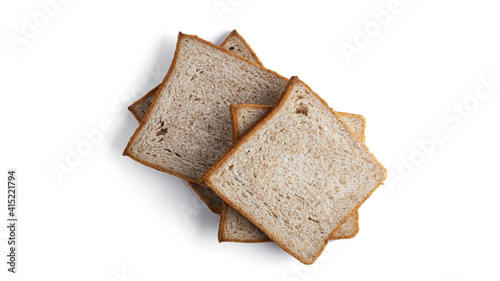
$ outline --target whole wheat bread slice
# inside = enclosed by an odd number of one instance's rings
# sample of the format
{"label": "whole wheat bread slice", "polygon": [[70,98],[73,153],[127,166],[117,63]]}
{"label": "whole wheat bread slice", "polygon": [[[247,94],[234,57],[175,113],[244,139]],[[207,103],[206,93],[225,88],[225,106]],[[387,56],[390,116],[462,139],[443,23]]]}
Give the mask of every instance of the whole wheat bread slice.
{"label": "whole wheat bread slice", "polygon": [[[271,240],[259,229],[244,217],[231,207],[223,203],[219,226],[218,238],[220,242],[240,242],[247,243],[270,242]],[[231,114],[233,138],[233,143],[236,143],[239,138],[252,126],[267,113],[273,107],[269,106],[250,104],[241,104],[237,105],[231,105]],[[364,134],[366,122],[364,117],[360,115],[340,112],[335,112],[338,118],[359,138],[364,142]],[[339,230],[332,235],[331,239],[344,239],[353,238],[359,231],[358,219],[359,213],[356,211]]]}
{"label": "whole wheat bread slice", "polygon": [[260,65],[195,36],[179,33],[177,44],[173,60],[167,75],[158,90],[149,109],[126,147],[124,154],[141,163],[151,167],[177,176],[192,182],[203,185],[199,177],[231,146],[231,125],[229,111],[229,104],[250,103],[272,105],[278,100],[287,82],[287,79]]}
{"label": "whole wheat bread slice", "polygon": [[296,77],[292,77],[278,103],[264,118],[249,130],[203,175],[202,180],[226,202],[259,228],[272,240],[302,263],[311,264],[318,258],[330,238],[386,178],[387,172],[366,147],[334,114],[326,102]]}
{"label": "whole wheat bread slice", "polygon": [[[260,60],[247,42],[236,30],[233,30],[220,45],[223,48],[243,57],[262,65]],[[223,201],[210,189],[204,186],[188,181],[188,184],[213,213],[221,213]],[[138,122],[140,123],[149,108],[160,85],[158,85],[127,108],[131,112]]]}

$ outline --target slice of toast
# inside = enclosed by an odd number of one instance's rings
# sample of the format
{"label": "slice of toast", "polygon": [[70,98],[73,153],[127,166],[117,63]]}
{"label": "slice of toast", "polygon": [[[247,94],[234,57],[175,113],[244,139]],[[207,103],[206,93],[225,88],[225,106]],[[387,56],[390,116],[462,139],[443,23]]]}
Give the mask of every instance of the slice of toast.
{"label": "slice of toast", "polygon": [[260,65],[195,36],[179,33],[177,44],[173,60],[167,75],[158,90],[149,109],[129,142],[123,154],[145,165],[166,172],[195,183],[203,185],[200,179],[203,174],[231,145],[231,126],[229,110],[229,104],[250,103],[272,105],[277,102],[287,83],[287,79]]}
{"label": "slice of toast", "polygon": [[[224,202],[220,219],[218,236],[219,242],[241,242],[246,243],[269,242],[271,241],[264,233],[244,217],[231,207]],[[236,143],[239,138],[252,126],[267,113],[273,107],[269,106],[250,104],[242,104],[238,105],[231,105],[231,114],[233,138],[233,143]],[[338,118],[348,127],[364,142],[365,118],[361,115],[339,112],[335,112]],[[358,219],[358,212],[356,211],[340,229],[334,233],[331,239],[346,239],[354,237],[359,232]]]}
{"label": "slice of toast", "polygon": [[[262,64],[258,57],[243,37],[234,29],[225,39],[220,46],[225,49],[257,63]],[[210,189],[204,186],[188,181],[189,185],[193,190],[213,213],[221,213],[223,201]],[[127,108],[131,112],[138,122],[140,123],[149,108],[160,85],[158,85]]]}
{"label": "slice of toast", "polygon": [[248,131],[203,175],[202,180],[226,202],[260,229],[272,240],[302,263],[311,264],[317,259],[332,236],[386,178],[387,172],[366,147],[334,114],[326,102],[296,77],[292,77],[280,99],[272,110]]}

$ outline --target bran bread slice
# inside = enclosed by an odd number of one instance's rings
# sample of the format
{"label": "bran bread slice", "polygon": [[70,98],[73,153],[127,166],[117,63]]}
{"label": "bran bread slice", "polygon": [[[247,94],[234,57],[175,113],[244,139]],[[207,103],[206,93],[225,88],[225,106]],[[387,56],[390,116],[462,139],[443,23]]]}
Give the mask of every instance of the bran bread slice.
{"label": "bran bread slice", "polygon": [[296,77],[292,77],[279,101],[271,111],[241,137],[240,141],[235,144],[203,175],[202,180],[227,203],[251,222],[282,248],[303,263],[311,264],[317,259],[332,236],[386,178],[387,172],[366,147],[334,114],[326,102]]}
{"label": "bran bread slice", "polygon": [[[223,48],[243,57],[262,65],[261,62],[253,50],[243,37],[235,30],[233,30],[220,45]],[[204,186],[188,181],[188,184],[213,213],[221,213],[223,201],[210,189]],[[149,108],[160,85],[158,85],[127,108],[131,112],[138,122],[140,123]]]}
{"label": "bran bread slice", "polygon": [[231,126],[229,111],[229,104],[250,103],[272,105],[277,102],[287,82],[287,79],[260,65],[195,36],[179,33],[177,44],[173,60],[167,75],[158,90],[149,109],[126,147],[124,154],[145,165],[202,185],[200,179],[203,174],[231,145]]}
{"label": "bran bread slice", "polygon": [[[259,229],[244,217],[231,207],[223,203],[219,226],[218,236],[219,242],[240,242],[247,243],[270,242],[271,240]],[[267,113],[273,107],[269,106],[250,104],[241,104],[237,105],[231,105],[231,116],[233,132],[233,143],[236,143],[239,138],[252,126]],[[338,118],[348,127],[364,142],[365,118],[361,115],[339,112],[335,112]],[[344,239],[353,238],[359,231],[358,219],[359,213],[356,211],[339,230],[334,233],[331,239]]]}

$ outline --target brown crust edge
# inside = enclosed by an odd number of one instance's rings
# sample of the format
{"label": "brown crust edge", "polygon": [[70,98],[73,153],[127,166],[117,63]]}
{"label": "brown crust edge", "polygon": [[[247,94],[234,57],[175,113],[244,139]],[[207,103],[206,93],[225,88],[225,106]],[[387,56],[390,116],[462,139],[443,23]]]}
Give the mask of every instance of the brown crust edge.
{"label": "brown crust edge", "polygon": [[225,39],[220,45],[221,47],[224,46],[231,37],[239,37],[248,48],[248,49],[253,57],[259,65],[263,66],[262,62],[260,60],[256,54],[245,39],[244,38],[244,37],[239,34],[235,28]]}
{"label": "brown crust edge", "polygon": [[359,227],[359,210],[360,209],[356,210],[356,216],[357,214],[356,223],[356,229],[354,233],[354,234],[347,238],[346,239],[354,238],[359,232],[360,228]]}
{"label": "brown crust edge", "polygon": [[228,239],[224,236],[223,227],[224,229],[226,224],[225,222],[225,218],[227,215],[227,205],[224,201],[223,203],[221,213],[219,221],[218,234],[218,239],[219,243],[224,242],[225,239]]}
{"label": "brown crust edge", "polygon": [[[227,197],[222,194],[218,190],[213,188],[209,178],[211,173],[217,168],[230,156],[235,152],[236,148],[240,146],[243,143],[262,126],[266,123],[268,119],[274,115],[281,108],[286,97],[291,93],[290,89],[298,83],[301,82],[324,104],[329,107],[325,101],[305,83],[299,80],[297,76],[293,76],[288,82],[282,95],[273,108],[257,123],[248,130],[240,139],[240,141],[232,145],[221,158],[208,169],[204,174],[201,179],[204,182],[226,202],[228,202]],[[333,117],[338,119],[361,144],[364,148],[372,157],[375,161],[385,172],[385,177],[382,178],[379,183],[352,211],[327,237],[331,237],[359,208],[385,180],[387,176],[387,171],[385,168],[374,156],[355,134],[340,120],[339,120],[331,110]],[[305,264],[310,264],[314,263],[324,250],[329,240],[328,238],[323,241],[323,246],[316,256],[311,259],[313,260],[304,260],[295,255],[291,250],[287,248],[280,242],[276,238],[274,234],[268,231],[263,231],[268,237],[284,250],[301,262]],[[253,220],[248,218],[248,215],[243,213],[237,205],[228,204],[262,230],[263,229],[261,224]]]}
{"label": "brown crust edge", "polygon": [[[287,78],[284,77],[273,71],[268,69],[257,63],[240,56],[223,48],[203,39],[202,39],[195,35],[189,35],[179,32],[174,55],[169,69],[164,79],[160,85],[158,91],[162,92],[173,71],[176,66],[179,52],[180,44],[183,37],[191,38],[200,42],[208,45],[240,60],[243,60],[250,64],[252,64],[260,69],[287,81]],[[146,114],[139,124],[139,126],[129,140],[125,149],[123,153],[124,156],[127,156],[136,161],[144,165],[152,168],[178,177],[201,185],[207,185],[200,179],[195,179],[164,168],[157,165],[152,164],[133,156],[129,152],[130,146],[137,136],[139,131],[145,126],[146,121],[151,113],[151,110],[148,110]],[[156,103],[159,95],[155,95],[155,96],[151,105],[153,107]]]}

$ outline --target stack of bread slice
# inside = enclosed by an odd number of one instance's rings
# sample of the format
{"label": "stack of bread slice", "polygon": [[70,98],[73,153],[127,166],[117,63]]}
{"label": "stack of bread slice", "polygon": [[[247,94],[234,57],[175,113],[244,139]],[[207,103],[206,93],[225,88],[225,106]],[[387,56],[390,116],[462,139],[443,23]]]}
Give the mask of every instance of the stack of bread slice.
{"label": "stack of bread slice", "polygon": [[192,35],[179,34],[173,61],[163,82],[128,108],[140,124],[125,148],[124,155],[150,167],[185,179],[213,213],[221,213],[219,229],[219,241],[244,242],[262,242],[273,241],[304,264],[311,264],[318,258],[329,240],[351,238],[358,233],[358,208],[385,179],[387,172],[364,145],[365,120],[361,115],[336,112],[317,94],[296,77],[288,79],[264,67],[249,45],[237,32],[233,31],[219,47]]}

